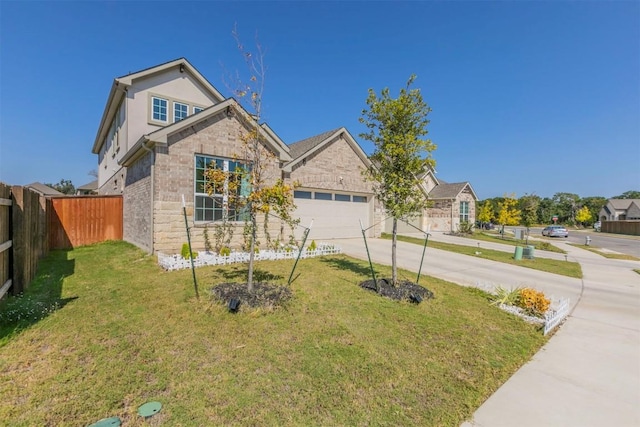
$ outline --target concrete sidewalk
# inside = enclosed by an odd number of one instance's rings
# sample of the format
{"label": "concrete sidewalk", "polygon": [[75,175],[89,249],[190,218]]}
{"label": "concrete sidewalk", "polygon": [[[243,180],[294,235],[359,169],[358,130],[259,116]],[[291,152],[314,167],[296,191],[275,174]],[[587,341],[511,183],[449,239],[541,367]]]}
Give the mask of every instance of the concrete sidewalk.
{"label": "concrete sidewalk", "polygon": [[[478,409],[471,420],[464,423],[465,427],[538,426],[640,426],[640,276],[631,269],[640,269],[640,262],[612,260],[564,243],[558,243],[568,254],[569,260],[580,262],[585,279],[577,279],[428,248],[421,273],[469,286],[531,286],[554,298],[571,298],[572,314],[545,346]],[[417,272],[423,247],[398,241],[398,267]],[[368,244],[374,263],[390,264],[391,241],[382,239],[369,239]],[[367,257],[362,239],[343,239],[335,241],[346,254],[363,259]]]}

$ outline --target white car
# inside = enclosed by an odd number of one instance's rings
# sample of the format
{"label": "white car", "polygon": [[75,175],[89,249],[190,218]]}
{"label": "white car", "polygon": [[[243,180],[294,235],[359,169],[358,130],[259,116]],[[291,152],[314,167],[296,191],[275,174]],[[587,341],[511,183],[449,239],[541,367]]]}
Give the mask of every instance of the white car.
{"label": "white car", "polygon": [[564,226],[556,225],[550,225],[552,226],[548,226],[542,230],[542,234],[543,236],[554,237],[563,237],[567,238],[568,236],[568,231]]}

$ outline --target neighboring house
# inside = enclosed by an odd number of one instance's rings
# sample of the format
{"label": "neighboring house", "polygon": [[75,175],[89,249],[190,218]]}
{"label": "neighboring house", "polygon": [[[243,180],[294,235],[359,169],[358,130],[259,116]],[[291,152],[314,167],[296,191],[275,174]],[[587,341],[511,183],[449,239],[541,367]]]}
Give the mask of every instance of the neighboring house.
{"label": "neighboring house", "polygon": [[[148,251],[178,252],[186,238],[182,199],[184,197],[194,248],[204,248],[204,226],[213,226],[225,217],[238,219],[234,239],[236,247],[242,240],[243,214],[228,203],[226,191],[210,196],[204,192],[204,172],[208,166],[231,171],[242,164],[237,156],[242,150],[241,135],[257,126],[264,142],[264,147],[273,154],[273,160],[266,165],[265,174],[271,183],[280,178],[290,183],[299,182],[294,201],[298,207],[293,217],[301,217],[301,225],[307,226],[314,219],[310,239],[325,239],[360,235],[360,219],[366,228],[376,223],[377,214],[372,191],[360,175],[360,169],[368,167],[369,160],[346,129],[340,128],[287,146],[266,123],[259,124],[234,98],[224,98],[185,58],[176,60],[114,79],[93,146],[93,153],[98,155],[98,194],[123,194],[123,215],[124,239]],[[270,237],[287,240],[290,233],[279,221],[271,221]],[[373,226],[368,235],[379,235],[380,229]],[[300,237],[303,229],[299,228],[295,234]],[[264,236],[258,238],[264,243]]]}
{"label": "neighboring house", "polygon": [[609,199],[600,211],[598,215],[600,221],[610,221],[633,220],[640,220],[640,199]]}
{"label": "neighboring house", "polygon": [[76,195],[92,195],[97,194],[98,184],[98,180],[95,180],[83,185],[76,188]]}
{"label": "neighboring house", "polygon": [[[398,231],[402,233],[414,233],[419,231],[415,228],[425,231],[458,232],[461,222],[475,223],[475,203],[478,199],[472,187],[469,182],[449,183],[437,179],[433,169],[429,169],[422,177],[422,184],[421,189],[429,199],[429,207],[420,215],[410,220],[408,224],[402,221],[398,221]],[[385,232],[392,232],[392,221],[388,218],[385,223]]]}
{"label": "neighboring house", "polygon": [[65,194],[55,189],[44,184],[38,182],[34,182],[25,186],[35,191],[44,196],[65,196]]}

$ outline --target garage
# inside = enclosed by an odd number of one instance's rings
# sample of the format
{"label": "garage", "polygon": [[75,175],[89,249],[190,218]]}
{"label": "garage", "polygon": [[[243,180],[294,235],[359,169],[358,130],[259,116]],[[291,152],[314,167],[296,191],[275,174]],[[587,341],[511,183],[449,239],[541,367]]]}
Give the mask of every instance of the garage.
{"label": "garage", "polygon": [[[370,222],[370,213],[372,200],[370,195],[347,193],[327,190],[299,189],[294,192],[294,202],[297,208],[293,216],[300,219],[300,225],[306,227],[313,221],[313,225],[309,237],[317,242],[320,240],[361,236],[360,221],[367,227]],[[299,227],[296,233],[297,239],[302,236],[303,229]]]}

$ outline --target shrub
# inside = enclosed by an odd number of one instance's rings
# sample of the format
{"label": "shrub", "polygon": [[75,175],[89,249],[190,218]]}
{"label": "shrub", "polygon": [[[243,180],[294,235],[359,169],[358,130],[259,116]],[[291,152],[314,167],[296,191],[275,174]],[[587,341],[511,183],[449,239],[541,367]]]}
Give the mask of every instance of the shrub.
{"label": "shrub", "polygon": [[495,295],[491,299],[491,303],[494,305],[509,305],[513,306],[517,305],[520,297],[521,288],[511,289],[506,289],[499,286],[495,289]]}
{"label": "shrub", "polygon": [[310,251],[314,251],[318,248],[317,247],[315,240],[312,240],[311,244],[308,246],[307,250]]}
{"label": "shrub", "polygon": [[543,293],[531,288],[524,288],[519,290],[519,296],[517,305],[524,310],[527,314],[540,317],[549,309],[550,304],[550,300],[545,297]]}
{"label": "shrub", "polygon": [[230,248],[226,247],[222,247],[219,252],[220,255],[223,256],[229,256],[231,252]]}
{"label": "shrub", "polygon": [[[185,259],[189,259],[189,247],[187,243],[184,243],[182,246],[181,252],[181,256]],[[197,252],[192,251],[191,253],[191,257],[195,259],[197,256],[198,255]]]}
{"label": "shrub", "polygon": [[464,221],[459,224],[458,229],[458,233],[465,234],[473,234],[474,223],[473,225],[472,223],[465,221]]}

